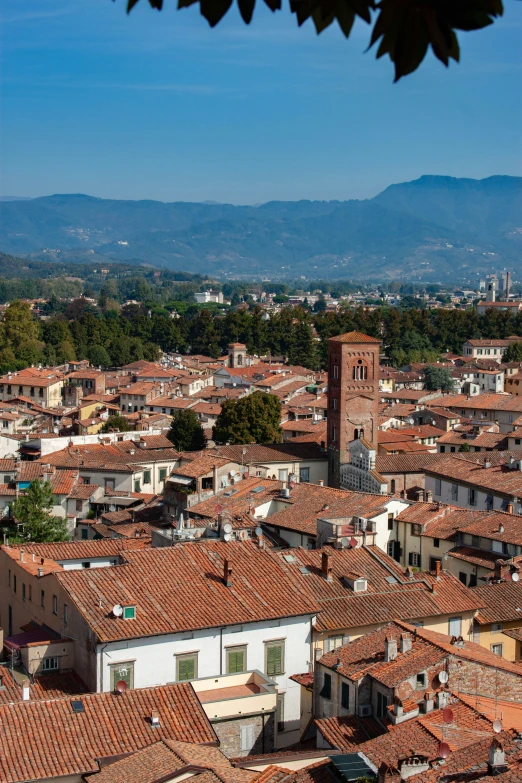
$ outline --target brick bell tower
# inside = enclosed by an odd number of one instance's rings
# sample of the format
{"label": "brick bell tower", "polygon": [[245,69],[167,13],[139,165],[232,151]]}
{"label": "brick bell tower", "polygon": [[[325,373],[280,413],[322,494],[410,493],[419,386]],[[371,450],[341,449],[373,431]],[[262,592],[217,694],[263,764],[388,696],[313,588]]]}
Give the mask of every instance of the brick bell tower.
{"label": "brick bell tower", "polygon": [[380,340],[355,331],[328,339],[328,412],[327,421],[328,485],[339,488],[340,484],[340,466],[349,462],[348,443],[362,438],[377,451],[379,402],[379,364]]}

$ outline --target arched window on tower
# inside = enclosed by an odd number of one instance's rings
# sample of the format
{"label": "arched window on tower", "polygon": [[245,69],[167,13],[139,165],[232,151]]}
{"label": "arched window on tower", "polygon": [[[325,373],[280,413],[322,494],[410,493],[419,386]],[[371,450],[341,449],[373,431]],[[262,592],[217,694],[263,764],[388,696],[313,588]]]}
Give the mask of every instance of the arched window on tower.
{"label": "arched window on tower", "polygon": [[357,364],[353,366],[352,370],[353,374],[353,380],[367,380],[367,366],[362,360],[358,360]]}
{"label": "arched window on tower", "polygon": [[359,434],[359,429],[355,428],[357,429],[354,429],[354,440],[355,440],[359,439],[360,435]]}
{"label": "arched window on tower", "polygon": [[238,366],[242,366],[243,364],[243,358],[242,354],[238,354],[237,360],[238,362]]}

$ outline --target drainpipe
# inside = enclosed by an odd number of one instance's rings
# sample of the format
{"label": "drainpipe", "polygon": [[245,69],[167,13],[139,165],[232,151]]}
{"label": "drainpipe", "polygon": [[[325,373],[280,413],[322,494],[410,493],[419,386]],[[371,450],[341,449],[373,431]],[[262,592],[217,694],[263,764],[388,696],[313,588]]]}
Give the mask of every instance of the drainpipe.
{"label": "drainpipe", "polygon": [[225,627],[220,627],[220,675],[224,674],[223,673],[223,653],[222,636],[224,628]]}
{"label": "drainpipe", "polygon": [[107,642],[103,647],[101,651],[100,668],[100,692],[103,692],[103,660],[104,652],[108,644]]}

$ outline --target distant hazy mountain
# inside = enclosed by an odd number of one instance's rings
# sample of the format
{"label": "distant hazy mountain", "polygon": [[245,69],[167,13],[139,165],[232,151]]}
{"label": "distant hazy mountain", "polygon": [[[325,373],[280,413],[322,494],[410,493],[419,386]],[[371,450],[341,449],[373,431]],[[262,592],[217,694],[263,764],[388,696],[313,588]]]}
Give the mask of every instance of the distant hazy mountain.
{"label": "distant hazy mountain", "polygon": [[83,195],[57,195],[24,201],[0,202],[0,249],[5,252],[72,261],[105,257],[109,259],[153,264],[181,270],[231,276],[316,277],[400,278],[434,280],[453,278],[462,280],[505,266],[522,275],[522,178],[498,176],[478,181],[426,175],[415,181],[391,186],[374,198],[366,201],[327,201],[269,202],[260,206],[234,206],[229,204],[106,200]]}

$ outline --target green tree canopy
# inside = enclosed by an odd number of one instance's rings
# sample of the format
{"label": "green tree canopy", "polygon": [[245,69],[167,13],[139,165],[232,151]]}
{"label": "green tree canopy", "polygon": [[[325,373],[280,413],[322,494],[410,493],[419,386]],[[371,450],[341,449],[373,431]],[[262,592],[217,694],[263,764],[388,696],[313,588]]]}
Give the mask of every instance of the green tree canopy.
{"label": "green tree canopy", "polygon": [[109,416],[107,420],[103,425],[99,431],[103,433],[108,433],[112,431],[125,432],[132,430],[128,420],[122,415],[118,414],[114,414]]}
{"label": "green tree canopy", "polygon": [[446,392],[453,392],[455,388],[455,382],[450,373],[449,369],[444,367],[427,366],[424,371],[424,379],[426,389],[432,391],[440,390]]}
{"label": "green tree canopy", "polygon": [[36,479],[31,484],[27,491],[15,500],[12,507],[12,513],[15,520],[23,525],[23,535],[26,540],[42,543],[68,540],[66,519],[52,515],[51,511],[54,504],[54,500],[51,486],[49,482]]}
{"label": "green tree canopy", "polygon": [[[450,59],[459,62],[460,50],[456,32],[477,30],[492,24],[495,18],[503,14],[503,0],[290,0],[290,8],[299,26],[311,18],[318,34],[336,21],[344,35],[349,38],[356,16],[372,26],[370,48],[378,43],[377,58],[387,55],[395,66],[395,81],[417,69],[423,60],[430,45],[434,55],[447,67]],[[199,2],[200,11],[212,28],[223,18],[233,4],[233,0],[178,0],[177,7],[182,8]],[[237,0],[239,11],[246,25],[251,22],[255,6],[255,0]],[[282,9],[282,0],[263,0],[272,12]],[[165,0],[148,0],[151,7],[161,11]],[[140,0],[127,0],[127,11],[131,10]]]}
{"label": "green tree canopy", "polygon": [[196,451],[206,448],[206,440],[203,428],[195,412],[190,409],[181,409],[175,414],[168,433],[167,437],[179,451]]}
{"label": "green tree canopy", "polygon": [[502,362],[522,362],[522,341],[517,341],[511,343],[506,350],[503,356]]}
{"label": "green tree canopy", "polygon": [[281,416],[281,401],[274,395],[259,391],[237,400],[227,400],[222,403],[222,408],[213,429],[214,440],[218,443],[246,444],[251,443],[265,444],[270,443],[280,443],[282,439]]}

